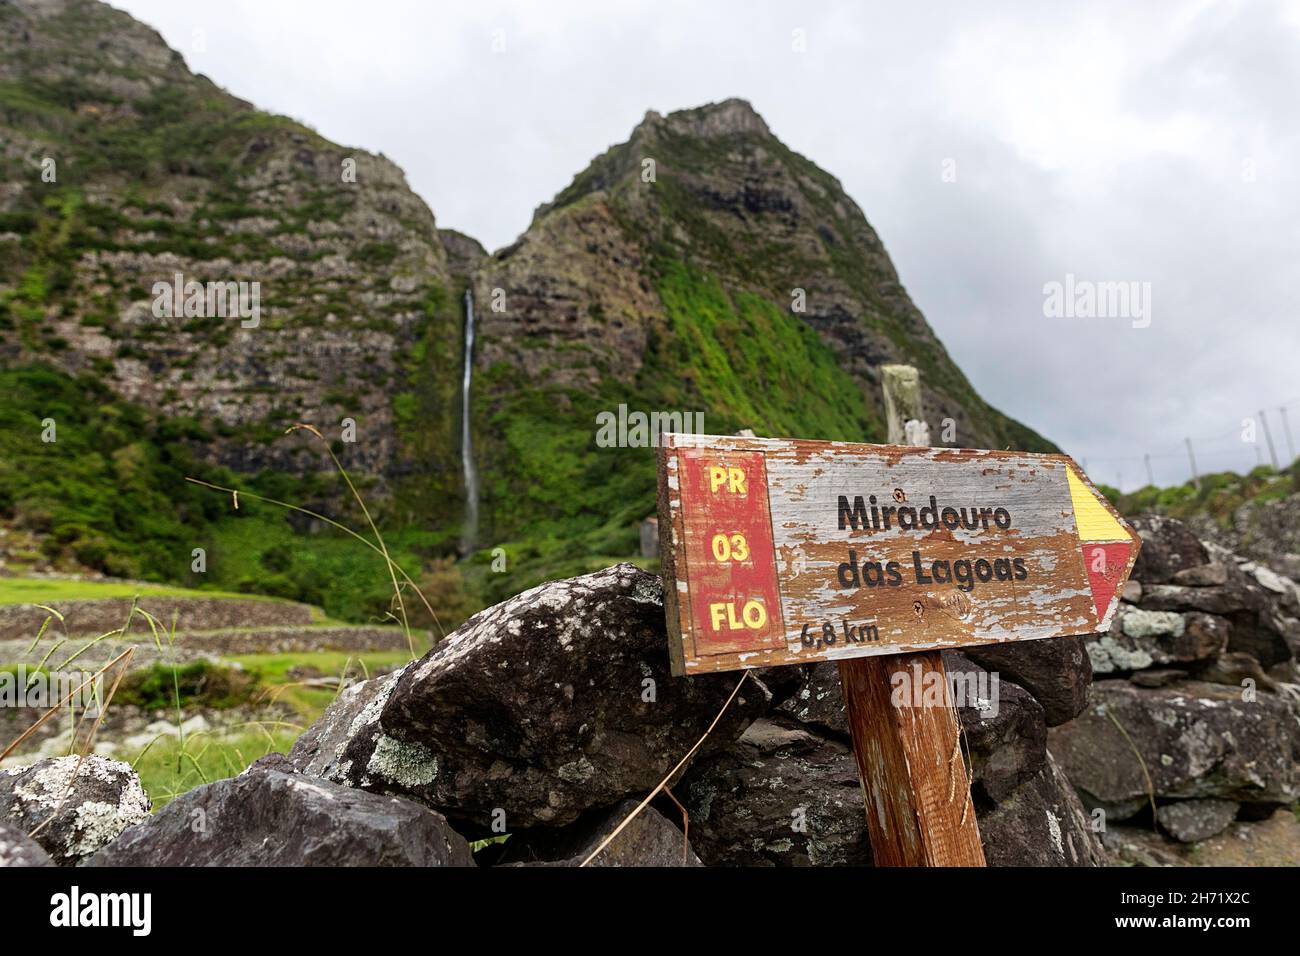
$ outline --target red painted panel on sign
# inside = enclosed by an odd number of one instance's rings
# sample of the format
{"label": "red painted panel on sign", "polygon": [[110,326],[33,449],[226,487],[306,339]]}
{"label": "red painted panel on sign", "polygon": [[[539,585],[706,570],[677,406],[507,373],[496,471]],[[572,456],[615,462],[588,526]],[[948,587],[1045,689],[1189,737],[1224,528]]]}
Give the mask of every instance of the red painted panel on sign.
{"label": "red painted panel on sign", "polygon": [[1099,622],[1104,618],[1113,596],[1126,570],[1131,544],[1127,542],[1113,543],[1083,543],[1081,548]]}
{"label": "red painted panel on sign", "polygon": [[777,578],[764,455],[756,452],[725,452],[709,449],[683,448],[678,450],[682,506],[684,515],[686,563],[689,569],[691,614],[697,655],[732,653],[785,646]]}

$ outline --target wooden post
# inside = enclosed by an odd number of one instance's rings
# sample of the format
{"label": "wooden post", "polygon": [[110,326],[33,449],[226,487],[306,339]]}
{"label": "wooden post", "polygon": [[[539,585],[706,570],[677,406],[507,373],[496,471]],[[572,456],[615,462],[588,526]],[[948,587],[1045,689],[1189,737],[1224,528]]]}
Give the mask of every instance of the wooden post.
{"label": "wooden post", "polygon": [[[940,651],[849,659],[839,663],[843,695],[864,794],[867,824],[877,866],[985,866],[961,744],[959,716],[948,699],[948,684]],[[927,444],[918,371],[909,366],[885,366],[882,381],[890,444],[904,444],[910,433],[914,444]],[[923,706],[924,688],[940,680],[945,704]],[[906,689],[908,699],[901,706],[893,698],[896,685]]]}

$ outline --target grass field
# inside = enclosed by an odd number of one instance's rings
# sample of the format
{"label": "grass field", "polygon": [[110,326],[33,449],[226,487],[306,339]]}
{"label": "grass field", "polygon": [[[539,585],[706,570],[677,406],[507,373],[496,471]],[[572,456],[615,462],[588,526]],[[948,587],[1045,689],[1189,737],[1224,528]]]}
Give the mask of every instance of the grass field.
{"label": "grass field", "polygon": [[182,740],[173,736],[161,737],[139,752],[120,755],[134,765],[156,810],[169,800],[201,784],[236,775],[254,761],[271,752],[287,753],[299,735],[316,720],[337,696],[336,689],[306,686],[294,671],[363,678],[379,670],[407,662],[409,655],[401,651],[348,653],[327,651],[302,653],[241,655],[224,659],[241,667],[252,679],[248,686],[246,702],[257,706],[279,704],[292,710],[293,716],[250,721],[235,733],[199,733]]}
{"label": "grass field", "polygon": [[267,596],[212,590],[198,590],[183,587],[114,580],[86,580],[42,577],[0,577],[0,605],[27,604],[51,604],[58,601],[140,597],[144,601],[152,597],[218,598],[248,600],[276,600]]}

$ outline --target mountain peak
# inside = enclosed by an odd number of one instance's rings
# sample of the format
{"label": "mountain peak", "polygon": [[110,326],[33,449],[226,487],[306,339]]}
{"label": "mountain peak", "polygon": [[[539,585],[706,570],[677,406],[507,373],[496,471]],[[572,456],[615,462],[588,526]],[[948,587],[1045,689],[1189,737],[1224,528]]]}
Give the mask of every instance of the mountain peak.
{"label": "mountain peak", "polygon": [[702,138],[711,138],[745,133],[772,134],[767,124],[748,101],[740,98],[730,98],[720,102],[706,104],[699,107],[672,112],[666,117],[653,110],[649,111],[638,129],[656,129],[665,128],[674,133]]}

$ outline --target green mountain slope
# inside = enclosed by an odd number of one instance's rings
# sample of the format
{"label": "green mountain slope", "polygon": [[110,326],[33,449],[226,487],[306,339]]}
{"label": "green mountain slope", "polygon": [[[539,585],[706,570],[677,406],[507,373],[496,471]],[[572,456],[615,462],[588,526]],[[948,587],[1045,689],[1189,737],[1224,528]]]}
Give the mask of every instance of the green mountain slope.
{"label": "green mountain slope", "polygon": [[[907,297],[877,235],[834,178],[783,146],[748,105],[736,100],[646,120],[539,211],[520,240],[491,257],[471,238],[443,229],[386,158],[332,143],[296,121],[262,112],[192,72],[152,29],[94,0],[0,3],[0,446],[0,561],[299,597],[346,618],[378,617],[386,610],[383,568],[320,521],[245,501],[237,514],[226,497],[183,484],[185,474],[234,485],[365,526],[327,456],[330,447],[355,478],[407,569],[426,573],[457,609],[499,598],[547,577],[595,567],[636,553],[638,523],[654,509],[653,449],[598,444],[598,417],[620,408],[700,415],[705,431],[880,440],[879,366],[901,360],[922,368],[930,421],[956,420],[956,444],[1041,449],[1051,445],[983,403]],[[461,458],[462,296],[472,290],[478,314],[471,415],[483,509],[472,560],[447,570],[460,545],[466,497]],[[258,283],[258,315],[160,315],[156,286],[177,276],[202,283]],[[194,547],[214,557],[201,580],[190,569]],[[320,429],[324,443],[284,430],[299,421]],[[39,441],[44,420],[56,420],[60,442]],[[494,553],[507,557],[507,574],[490,567]]]}
{"label": "green mountain slope", "polygon": [[[105,4],[79,0],[58,3],[23,1],[0,5],[0,334],[0,354],[10,366],[40,360],[72,375],[91,373],[120,396],[165,416],[202,418],[212,436],[191,449],[200,459],[247,473],[268,469],[301,476],[326,467],[321,451],[299,441],[275,441],[292,422],[308,421],[342,443],[348,465],[401,495],[410,520],[454,521],[461,492],[457,462],[460,307],[446,252],[430,211],[407,187],[401,170],[382,157],[332,144],[299,123],[259,111],[189,71],[154,31]],[[188,282],[258,282],[259,316],[158,316],[154,283],[172,283],[178,273]],[[356,421],[356,442],[345,441],[343,420]]]}
{"label": "green mountain slope", "polygon": [[874,231],[835,178],[781,144],[747,103],[735,100],[661,117],[651,112],[627,142],[604,152],[551,203],[540,208],[521,240],[480,265],[473,278],[477,301],[498,306],[480,309],[475,425],[486,473],[483,532],[489,539],[545,530],[575,532],[572,560],[583,561],[582,532],[608,542],[612,515],[622,530],[618,547],[631,548],[634,520],[653,509],[652,451],[645,448],[602,448],[594,441],[597,415],[625,403],[631,410],[698,412],[711,434],[749,427],[761,435],[870,441],[884,439],[878,369],[891,362],[908,362],[922,369],[927,417],[937,439],[943,419],[955,420],[954,445],[1056,451],[1052,443],[983,403],[911,302]]}

